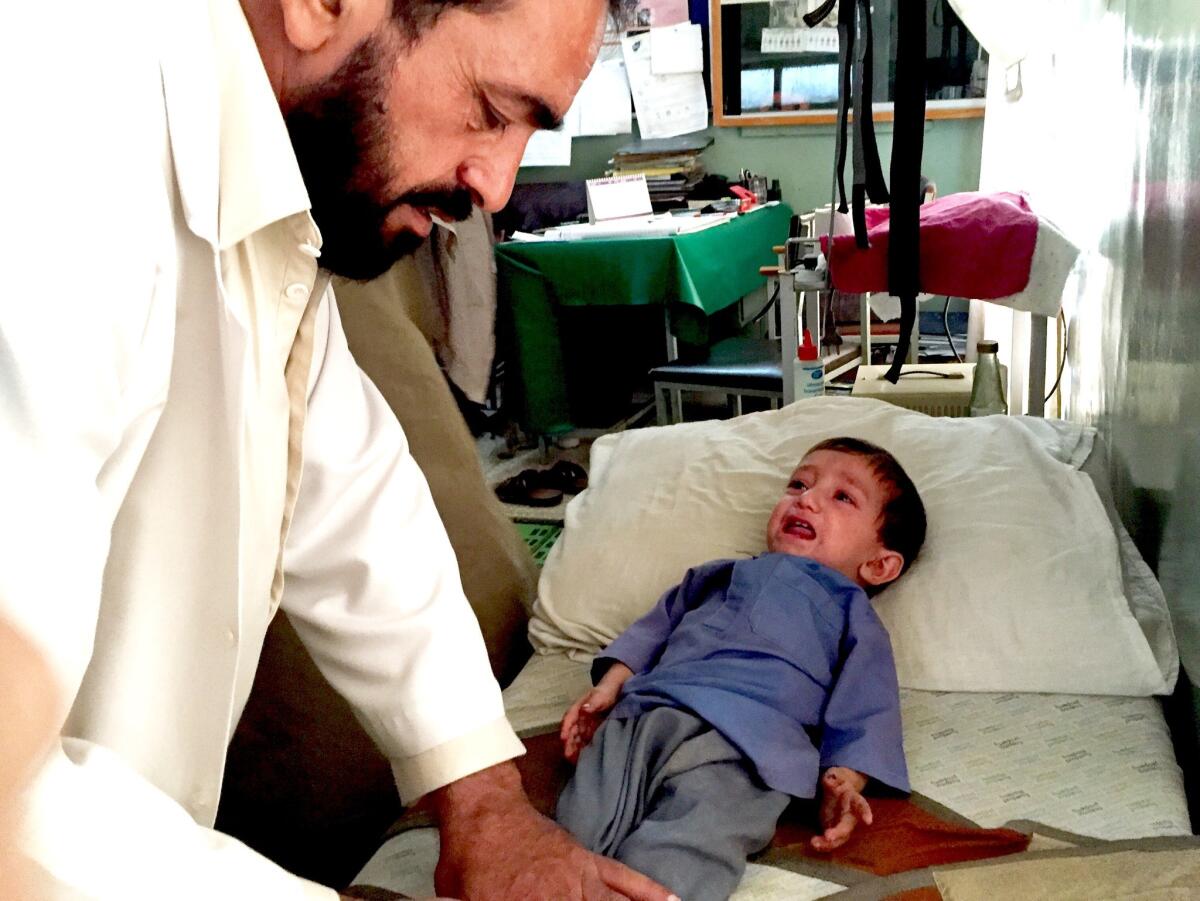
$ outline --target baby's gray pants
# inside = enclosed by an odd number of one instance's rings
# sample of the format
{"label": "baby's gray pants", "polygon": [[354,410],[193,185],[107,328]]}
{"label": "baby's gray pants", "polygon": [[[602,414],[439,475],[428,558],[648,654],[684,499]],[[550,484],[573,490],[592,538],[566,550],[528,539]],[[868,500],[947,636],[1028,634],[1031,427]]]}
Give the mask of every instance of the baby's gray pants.
{"label": "baby's gray pants", "polygon": [[790,796],[765,787],[740,753],[706,723],[685,711],[658,707],[636,718],[606,721],[583,751],[575,775],[558,800],[557,819],[585,848],[617,859],[664,885],[685,901],[726,901],[740,880],[749,855],[767,846]]}

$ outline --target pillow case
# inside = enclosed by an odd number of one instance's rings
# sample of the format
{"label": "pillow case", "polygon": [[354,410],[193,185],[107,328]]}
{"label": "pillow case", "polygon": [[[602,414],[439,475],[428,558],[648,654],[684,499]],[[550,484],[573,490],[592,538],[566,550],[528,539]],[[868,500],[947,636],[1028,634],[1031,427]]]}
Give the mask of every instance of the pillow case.
{"label": "pillow case", "polygon": [[593,445],[589,488],[569,503],[564,531],[543,568],[529,636],[537,650],[591,655],[611,641],[693,566],[710,559],[754,555],[765,550],[765,523],[792,470],[808,448],[826,438],[845,434],[873,442],[893,452],[921,492],[928,519],[927,542],[910,570],[872,600],[890,634],[902,687],[944,691],[1009,691],[1141,695],[1170,693],[1176,676],[1177,654],[1161,592],[1132,606],[1123,593],[1117,537],[1091,479],[1077,470],[1091,451],[1092,429],[1023,416],[944,420],[865,398],[826,397],[725,421],[688,423],[606,435]]}

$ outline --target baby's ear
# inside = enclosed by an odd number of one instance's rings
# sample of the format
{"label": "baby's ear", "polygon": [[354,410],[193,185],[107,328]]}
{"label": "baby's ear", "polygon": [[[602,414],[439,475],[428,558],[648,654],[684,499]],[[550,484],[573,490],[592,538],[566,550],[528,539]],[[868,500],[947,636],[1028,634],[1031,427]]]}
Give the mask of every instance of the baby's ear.
{"label": "baby's ear", "polygon": [[875,557],[862,564],[859,569],[859,577],[862,582],[874,586],[882,586],[895,580],[900,574],[903,569],[904,557],[899,553],[883,547]]}

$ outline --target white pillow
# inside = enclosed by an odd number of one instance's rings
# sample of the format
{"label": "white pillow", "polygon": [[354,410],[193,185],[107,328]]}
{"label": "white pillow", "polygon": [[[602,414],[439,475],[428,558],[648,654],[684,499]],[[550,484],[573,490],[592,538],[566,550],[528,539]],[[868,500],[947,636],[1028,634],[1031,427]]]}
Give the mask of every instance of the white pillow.
{"label": "white pillow", "polygon": [[[944,691],[1007,691],[1141,695],[1170,693],[1177,673],[1177,655],[1163,599],[1132,608],[1123,593],[1117,539],[1092,481],[1077,469],[1090,452],[1092,429],[1026,417],[933,418],[878,401],[828,397],[736,419],[636,430],[603,437],[592,448],[590,487],[568,505],[564,531],[545,564],[529,632],[535,648],[593,655],[641,615],[691,566],[716,558],[746,556],[764,551],[766,521],[792,470],[809,446],[838,434],[863,438],[892,451],[918,487],[928,513],[927,541],[912,568],[873,600],[891,635],[901,686]],[[1146,633],[1154,632],[1159,647],[1152,650]]]}

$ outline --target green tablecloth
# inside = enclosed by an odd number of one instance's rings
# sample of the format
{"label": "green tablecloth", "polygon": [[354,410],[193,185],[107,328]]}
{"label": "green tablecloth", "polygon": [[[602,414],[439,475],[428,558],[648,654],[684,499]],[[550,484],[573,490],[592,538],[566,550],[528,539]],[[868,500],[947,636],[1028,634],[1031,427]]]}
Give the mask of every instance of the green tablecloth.
{"label": "green tablecloth", "polygon": [[560,307],[670,305],[672,329],[682,340],[698,343],[704,339],[704,318],[727,307],[764,283],[758,267],[776,262],[771,247],[786,240],[792,210],[780,204],[751,212],[718,226],[681,236],[554,242],[510,242],[496,246],[499,306],[509,323],[510,345],[507,349],[510,401],[516,400],[518,417],[527,429],[538,434],[559,434],[572,428],[556,309]]}

